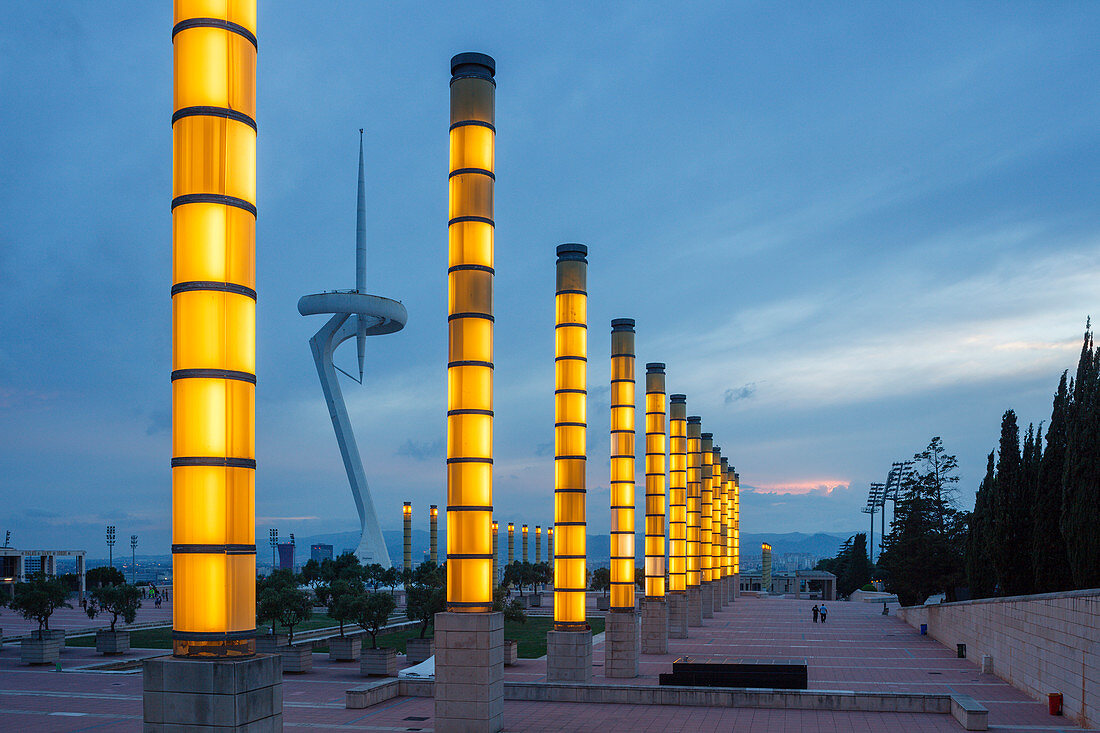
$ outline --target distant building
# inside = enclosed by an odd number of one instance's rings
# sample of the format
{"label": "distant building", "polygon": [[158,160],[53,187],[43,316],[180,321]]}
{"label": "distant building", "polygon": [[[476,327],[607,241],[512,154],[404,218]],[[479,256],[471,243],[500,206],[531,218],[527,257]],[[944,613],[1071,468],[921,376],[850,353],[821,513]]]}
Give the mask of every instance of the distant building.
{"label": "distant building", "polygon": [[313,544],[311,547],[311,560],[315,560],[319,563],[327,559],[332,560],[334,556],[333,549],[334,551],[333,545],[329,544]]}
{"label": "distant building", "polygon": [[85,550],[20,550],[10,547],[1,547],[0,552],[0,587],[10,595],[14,592],[14,584],[28,580],[28,576],[40,572],[50,577],[57,577],[57,557],[75,557],[78,582],[79,598],[83,599],[85,590]]}
{"label": "distant building", "polygon": [[765,592],[775,595],[791,595],[798,599],[802,597],[829,601],[836,600],[836,575],[825,571],[807,570],[772,573],[769,586],[765,588],[762,572],[743,572],[740,576],[740,590],[750,592]]}
{"label": "distant building", "polygon": [[280,543],[276,545],[279,559],[278,565],[278,569],[283,569],[294,570],[294,565],[295,545],[292,543]]}

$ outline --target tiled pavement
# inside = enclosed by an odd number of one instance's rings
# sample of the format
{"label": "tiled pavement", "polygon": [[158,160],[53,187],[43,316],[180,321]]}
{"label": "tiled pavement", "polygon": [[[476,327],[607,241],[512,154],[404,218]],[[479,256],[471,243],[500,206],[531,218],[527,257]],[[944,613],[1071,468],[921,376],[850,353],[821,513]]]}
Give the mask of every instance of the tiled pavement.
{"label": "tiled pavement", "polygon": [[[634,683],[655,685],[657,672],[667,671],[672,660],[681,655],[733,654],[741,656],[806,657],[812,689],[942,692],[968,693],[989,706],[991,730],[1023,731],[1079,730],[1062,718],[1050,717],[1042,706],[992,676],[980,674],[971,660],[962,660],[930,638],[922,637],[894,616],[882,617],[880,604],[831,603],[828,625],[814,625],[809,617],[810,601],[742,598],[692,633],[692,639],[671,641],[671,653],[663,657],[643,656],[642,675]],[[962,728],[948,715],[859,713],[565,703],[506,702],[506,729],[528,731],[753,731],[957,731]],[[141,677],[137,674],[115,674],[73,671],[79,667],[106,661],[91,649],[67,648],[62,653],[64,673],[20,666],[16,644],[0,649],[0,731],[136,731],[141,729]],[[327,655],[317,654],[312,674],[284,676],[285,722],[288,730],[339,731],[391,731],[432,730],[433,701],[428,698],[398,698],[365,710],[344,709],[344,690],[361,682],[356,663],[328,664]],[[543,660],[526,660],[505,670],[507,679],[539,680],[546,666]],[[593,663],[602,664],[602,644],[596,642]],[[595,682],[606,682],[596,666]],[[144,653],[136,652],[123,659],[137,659]]]}
{"label": "tiled pavement", "polygon": [[[103,613],[91,620],[76,602],[72,602],[73,608],[69,609],[63,608],[56,611],[50,619],[50,629],[63,629],[70,633],[76,631],[106,627],[110,625],[110,617]],[[158,623],[172,623],[172,607],[170,602],[162,602],[161,608],[155,608],[153,599],[145,599],[137,613],[135,625]],[[6,611],[0,616],[0,627],[5,638],[21,636],[37,629],[37,622],[25,620],[14,612]],[[117,626],[125,627],[124,623],[120,620]]]}

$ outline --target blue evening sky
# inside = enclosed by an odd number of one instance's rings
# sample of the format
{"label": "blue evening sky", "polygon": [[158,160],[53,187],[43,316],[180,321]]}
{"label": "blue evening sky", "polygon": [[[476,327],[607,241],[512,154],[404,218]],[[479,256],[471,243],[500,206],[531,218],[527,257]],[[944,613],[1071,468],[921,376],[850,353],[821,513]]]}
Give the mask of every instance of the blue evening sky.
{"label": "blue evening sky", "polygon": [[[357,129],[367,128],[369,292],[403,300],[410,317],[404,332],[370,340],[365,387],[344,383],[383,527],[397,528],[402,500],[411,500],[422,523],[428,502],[444,505],[448,59],[462,50],[489,53],[498,61],[495,504],[501,521],[552,523],[553,248],[571,240],[590,245],[589,532],[607,532],[609,319],[635,317],[639,362],[667,362],[669,392],[683,392],[743,476],[743,532],[861,530],[867,484],[938,435],[960,460],[961,500],[969,507],[1005,408],[1015,408],[1024,424],[1045,420],[1061,369],[1074,366],[1086,315],[1096,315],[1100,277],[1100,5],[1089,3],[301,3],[260,1],[258,83],[258,537],[271,525],[300,536],[358,526],[307,342],[324,318],[297,315],[301,294],[353,286]],[[15,546],[82,547],[101,554],[103,525],[142,536],[142,552],[167,552],[170,539],[171,2],[15,3],[7,6],[0,34],[0,498]],[[355,361],[350,342],[338,359],[349,370]]]}

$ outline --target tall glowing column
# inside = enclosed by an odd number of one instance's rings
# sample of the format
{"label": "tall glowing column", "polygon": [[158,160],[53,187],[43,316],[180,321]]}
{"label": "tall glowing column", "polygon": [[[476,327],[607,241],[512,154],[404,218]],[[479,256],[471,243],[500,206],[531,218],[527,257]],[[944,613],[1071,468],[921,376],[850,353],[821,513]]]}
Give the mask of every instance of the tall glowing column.
{"label": "tall glowing column", "polygon": [[665,654],[668,649],[669,618],[666,597],[666,549],[665,536],[666,514],[666,415],[665,364],[649,362],[646,366],[645,427],[645,532],[644,549],[645,595],[641,602],[641,650],[643,654]]}
{"label": "tall glowing column", "polygon": [[541,525],[535,525],[534,541],[535,549],[534,553],[535,563],[540,565],[542,561],[541,554]]}
{"label": "tall glowing column", "polygon": [[690,415],[687,419],[687,571],[688,597],[688,626],[702,626],[702,574],[700,550],[701,494],[700,480],[701,474],[701,417]]}
{"label": "tall glowing column", "polygon": [[528,546],[528,524],[522,524],[522,562],[527,563],[529,562]]}
{"label": "tall glowing column", "polygon": [[429,560],[434,564],[438,564],[438,506],[433,504],[429,508],[430,530],[430,541]]}
{"label": "tall glowing column", "polygon": [[740,595],[740,545],[739,522],[739,475],[733,471],[733,529],[734,535],[733,558],[733,565],[735,577],[735,594]]}
{"label": "tall glowing column", "polygon": [[611,588],[610,609],[605,622],[606,635],[604,672],[607,677],[636,677],[639,671],[640,619],[634,612],[635,512],[636,409],[635,404],[635,323],[632,318],[612,319],[611,347],[610,420],[610,509],[611,513],[610,554]]}
{"label": "tall glowing column", "polygon": [[547,562],[553,565],[554,561],[554,527],[550,525],[547,529]]}
{"label": "tall glowing column", "polygon": [[[256,76],[257,52],[255,0],[216,3],[176,0],[171,37],[174,51],[172,136],[173,150],[172,233],[172,455],[173,655],[145,660],[144,727],[160,729],[178,721],[166,718],[167,700],[183,693],[195,700],[195,707],[214,708],[214,697],[247,714],[239,723],[259,730],[281,725],[281,676],[277,657],[255,654],[255,362]],[[243,681],[239,688],[214,692],[197,681],[222,676]]]}
{"label": "tall glowing column", "polygon": [[738,582],[735,566],[735,544],[736,544],[734,483],[733,478],[734,471],[732,467],[724,463],[727,498],[727,563],[728,587],[727,598],[731,603],[737,598]]}
{"label": "tall glowing column", "polygon": [[716,613],[724,607],[724,564],[723,559],[725,544],[722,520],[722,497],[724,485],[721,469],[721,449],[717,446],[713,446],[711,466],[712,474],[712,570],[714,591],[713,596],[713,609]]}
{"label": "tall glowing column", "polygon": [[769,543],[762,543],[762,570],[761,591],[765,593],[770,592],[772,577],[772,549]]}
{"label": "tall glowing column", "polygon": [[412,517],[412,511],[411,502],[405,502],[402,509],[403,517],[403,570],[407,573],[412,570],[411,551]]}
{"label": "tall glowing column", "polygon": [[687,470],[686,395],[673,393],[669,398],[669,520],[668,524],[669,554],[669,637],[674,638],[686,638],[688,613],[687,588]]}
{"label": "tall glowing column", "polygon": [[173,152],[173,362],[172,369],[173,421],[173,559],[174,581],[173,652],[178,657],[215,657],[248,656],[255,652],[254,419],[255,387],[255,309],[256,129],[255,78],[257,47],[255,2],[221,3],[221,15],[208,18],[213,10],[197,2],[175,2]]}
{"label": "tall glowing column", "polygon": [[507,564],[510,565],[515,561],[515,532],[514,523],[509,522],[507,528],[508,541],[507,546]]}
{"label": "tall glowing column", "polygon": [[712,548],[713,536],[713,433],[700,433],[700,457],[701,461],[700,476],[700,545],[699,550],[702,582],[701,589],[702,617],[712,619],[714,608],[714,574]]}
{"label": "tall glowing column", "polygon": [[494,586],[499,584],[499,523],[495,520],[491,524],[493,551],[493,560],[492,575]]}
{"label": "tall glowing column", "polygon": [[[438,729],[500,730],[503,724],[503,665],[500,655],[504,615],[492,612],[493,592],[492,578],[493,352],[495,61],[482,53],[462,53],[451,58],[450,104],[449,257],[447,464],[447,612],[436,615],[436,647],[435,720]],[[450,649],[464,649],[469,665],[441,664]],[[470,679],[487,680],[487,691],[467,695]]]}
{"label": "tall glowing column", "polygon": [[554,560],[554,630],[547,635],[547,677],[548,681],[587,682],[591,680],[591,632],[586,620],[586,488],[587,306],[587,246],[570,243],[557,246],[555,305],[555,522],[557,545]]}
{"label": "tall glowing column", "polygon": [[723,552],[723,597],[726,603],[732,601],[732,516],[731,484],[730,471],[727,457],[722,456],[721,460],[722,500]]}

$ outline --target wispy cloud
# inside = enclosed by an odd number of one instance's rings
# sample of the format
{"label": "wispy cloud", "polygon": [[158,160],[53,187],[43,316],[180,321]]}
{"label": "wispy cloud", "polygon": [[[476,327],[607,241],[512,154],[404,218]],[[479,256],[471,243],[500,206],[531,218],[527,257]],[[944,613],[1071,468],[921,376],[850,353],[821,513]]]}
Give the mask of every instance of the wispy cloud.
{"label": "wispy cloud", "polygon": [[436,459],[441,459],[443,456],[443,441],[441,438],[430,442],[415,441],[409,438],[395,451],[395,455],[413,458],[418,461],[426,461]]}
{"label": "wispy cloud", "polygon": [[734,389],[727,389],[724,394],[724,400],[725,404],[729,405],[742,400],[751,399],[756,391],[756,382],[751,382]]}
{"label": "wispy cloud", "polygon": [[786,494],[803,495],[814,494],[828,497],[836,491],[847,490],[850,486],[850,482],[842,480],[822,480],[809,480],[790,482],[782,482],[771,484],[758,484],[751,486],[743,486],[742,488],[752,493],[761,494]]}

